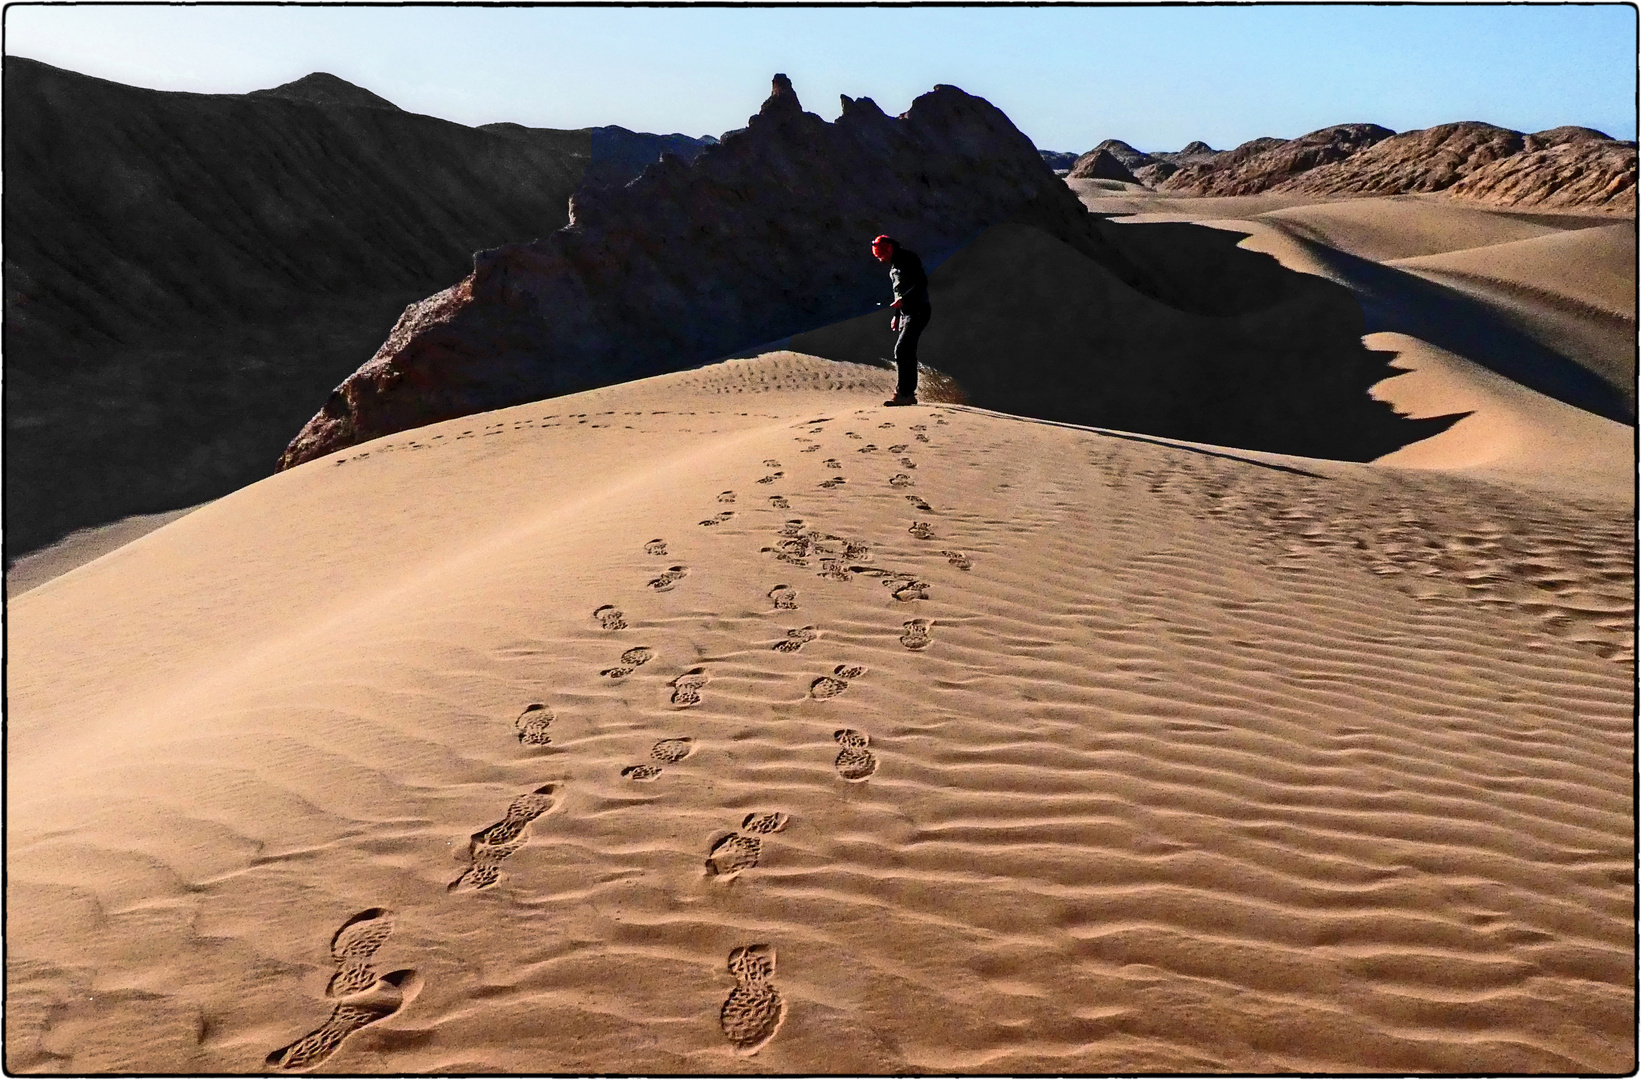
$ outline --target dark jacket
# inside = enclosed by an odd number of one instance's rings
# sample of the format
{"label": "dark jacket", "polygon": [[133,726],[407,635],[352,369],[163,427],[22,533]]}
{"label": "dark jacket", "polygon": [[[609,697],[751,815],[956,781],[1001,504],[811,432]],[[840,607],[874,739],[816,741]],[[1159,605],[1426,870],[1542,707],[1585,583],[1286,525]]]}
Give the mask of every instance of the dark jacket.
{"label": "dark jacket", "polygon": [[897,246],[891,255],[889,261],[891,281],[898,309],[908,314],[926,310],[930,307],[927,276],[916,252]]}

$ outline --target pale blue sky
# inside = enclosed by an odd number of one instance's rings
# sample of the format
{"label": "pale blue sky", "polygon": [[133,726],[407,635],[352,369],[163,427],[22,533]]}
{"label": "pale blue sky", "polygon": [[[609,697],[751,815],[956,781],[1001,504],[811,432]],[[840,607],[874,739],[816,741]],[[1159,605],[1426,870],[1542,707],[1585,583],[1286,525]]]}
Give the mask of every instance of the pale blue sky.
{"label": "pale blue sky", "polygon": [[939,82],[955,84],[998,105],[1040,148],[1081,152],[1105,137],[1122,138],[1143,149],[1175,149],[1195,138],[1222,149],[1260,135],[1291,137],[1332,123],[1366,121],[1401,130],[1473,118],[1528,131],[1566,124],[1589,125],[1630,140],[1636,136],[1636,9],[1627,5],[1034,8],[472,8],[45,6],[14,4],[5,8],[6,52],[124,83],[162,89],[236,93],[272,86],[321,69],[366,87],[404,108],[469,124],[502,120],[561,129],[610,124],[660,133],[715,134],[741,126],[767,93],[771,73],[788,73],[806,107],[830,121],[839,113],[838,95],[868,96],[893,113]]}

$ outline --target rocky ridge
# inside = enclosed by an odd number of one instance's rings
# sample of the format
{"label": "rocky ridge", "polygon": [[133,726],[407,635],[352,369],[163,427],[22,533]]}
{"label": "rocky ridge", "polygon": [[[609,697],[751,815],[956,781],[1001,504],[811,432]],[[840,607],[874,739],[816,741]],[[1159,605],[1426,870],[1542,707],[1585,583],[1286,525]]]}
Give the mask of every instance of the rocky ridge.
{"label": "rocky ridge", "polygon": [[1468,174],[1448,189],[1449,194],[1505,206],[1558,208],[1596,208],[1634,215],[1637,209],[1637,151],[1635,142],[1600,139],[1569,138],[1546,145],[1528,146],[1522,153],[1502,158]]}
{"label": "rocky ridge", "polygon": [[1160,159],[1153,155],[1138,150],[1124,141],[1115,139],[1106,139],[1094,147],[1085,157],[1102,151],[1114,158],[1130,171],[1157,163]]}
{"label": "rocky ridge", "polygon": [[868,99],[843,98],[841,116],[832,124],[804,111],[786,76],[776,76],[770,96],[745,128],[704,149],[692,164],[668,155],[624,188],[582,189],[572,200],[568,227],[536,241],[480,251],[465,279],[407,309],[374,357],[345,380],[291,442],[279,464],[284,469],[367,439],[457,416],[688,367],[866,312],[883,299],[884,275],[866,251],[870,236],[889,232],[934,266],[988,226],[1008,220],[1037,225],[1132,283],[1147,279],[1106,238],[1024,135],[995,107],[952,86],[937,86],[897,119]]}
{"label": "rocky ridge", "polygon": [[686,162],[691,161],[708,146],[717,144],[718,140],[712,136],[692,137],[680,134],[659,135],[637,132],[618,126],[603,126],[590,129],[592,158],[583,183],[614,186],[626,183],[637,177],[648,165],[657,161],[665,154],[671,154]]}
{"label": "rocky ridge", "polygon": [[1149,156],[1156,160],[1177,167],[1207,163],[1225,152],[1216,150],[1204,141],[1196,140],[1187,144],[1181,150],[1172,152],[1164,151],[1153,152]]}
{"label": "rocky ridge", "polygon": [[372,92],[326,72],[315,72],[294,81],[272,88],[248,92],[247,98],[281,98],[310,104],[378,108],[402,112],[397,105]]}
{"label": "rocky ridge", "polygon": [[1050,168],[1058,173],[1070,170],[1075,164],[1079,156],[1078,154],[1067,152],[1040,150],[1039,154]]}
{"label": "rocky ridge", "polygon": [[[605,151],[591,133],[500,125],[481,130],[408,111],[325,72],[249,95],[177,93],[130,87],[9,55],[4,67],[5,485],[7,555],[14,558],[78,528],[199,503],[263,478],[295,431],[340,380],[369,357],[405,306],[468,272],[474,250],[551,233],[568,222],[569,197]],[[620,164],[612,183],[641,171],[644,160]]]}
{"label": "rocky ridge", "polygon": [[1255,194],[1268,191],[1327,196],[1377,196],[1438,192],[1509,206],[1595,209],[1634,214],[1636,206],[1636,143],[1616,140],[1594,129],[1569,125],[1529,134],[1475,120],[1392,134],[1374,125],[1338,125],[1290,141],[1261,136],[1226,152],[1215,152],[1204,143],[1193,143],[1178,153],[1144,153],[1119,140],[1107,139],[1096,146],[1121,162],[1139,183],[1172,194],[1203,195]]}
{"label": "rocky ridge", "polygon": [[1345,159],[1395,134],[1388,129],[1372,124],[1344,124],[1321,129],[1292,140],[1265,138],[1252,140],[1206,161],[1184,165],[1158,185],[1158,190],[1173,193],[1221,196],[1246,195],[1268,190],[1315,168]]}
{"label": "rocky ridge", "polygon": [[1346,159],[1311,170],[1268,190],[1321,195],[1365,196],[1436,192],[1507,206],[1605,210],[1620,213],[1636,212],[1637,144],[1615,140],[1601,132],[1573,125],[1527,134],[1474,120],[1407,132],[1386,139]]}

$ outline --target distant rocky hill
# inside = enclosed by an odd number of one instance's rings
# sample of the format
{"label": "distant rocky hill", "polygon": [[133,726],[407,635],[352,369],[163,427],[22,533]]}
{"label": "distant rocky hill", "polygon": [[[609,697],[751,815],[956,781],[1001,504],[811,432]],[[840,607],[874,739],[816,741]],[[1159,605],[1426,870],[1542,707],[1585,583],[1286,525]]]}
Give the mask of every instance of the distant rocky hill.
{"label": "distant rocky hill", "polygon": [[1064,172],[1070,170],[1075,164],[1079,156],[1076,153],[1040,150],[1039,152],[1046,164],[1053,170],[1057,172]]}
{"label": "distant rocky hill", "polygon": [[692,164],[667,156],[626,187],[585,189],[574,196],[568,227],[531,243],[510,244],[477,254],[470,275],[407,310],[371,361],[347,378],[291,443],[280,463],[287,468],[357,442],[448,418],[679,369],[868,311],[885,297],[885,278],[865,247],[871,236],[887,231],[935,265],[988,226],[1011,220],[1033,224],[1087,255],[1126,282],[1167,292],[1113,246],[1024,135],[994,106],[951,86],[938,86],[896,119],[867,99],[843,99],[842,115],[832,124],[804,111],[787,78],[776,75],[771,95],[746,127],[703,149]]}
{"label": "distant rocky hill", "polygon": [[1548,145],[1533,147],[1472,172],[1448,189],[1450,194],[1507,206],[1561,208],[1599,208],[1634,214],[1637,208],[1637,144],[1612,140],[1569,139]]}
{"label": "distant rocky hill", "polygon": [[1082,157],[1088,157],[1101,151],[1114,158],[1130,171],[1155,164],[1160,160],[1157,156],[1140,151],[1123,141],[1107,138]]}
{"label": "distant rocky hill", "polygon": [[4,67],[5,496],[7,556],[14,558],[77,527],[198,503],[268,475],[291,435],[344,377],[369,357],[406,306],[469,271],[474,250],[551,234],[568,222],[568,199],[590,170],[612,184],[630,179],[674,140],[616,129],[559,131],[498,124],[481,130],[401,110],[377,95],[324,72],[244,96],[173,93],[129,87],[8,55]]}
{"label": "distant rocky hill", "polygon": [[1207,163],[1220,154],[1202,141],[1194,141],[1178,152],[1161,151],[1149,153],[1141,151],[1121,140],[1107,138],[1079,159],[1092,162],[1096,154],[1103,152],[1116,160],[1129,175],[1125,176],[1090,176],[1085,178],[1129,180],[1155,187],[1185,165]]}
{"label": "distant rocky hill", "polygon": [[1530,135],[1478,122],[1464,122],[1402,133],[1344,161],[1317,169],[1274,189],[1319,194],[1375,195],[1441,191],[1502,205],[1578,208],[1636,209],[1636,144],[1616,141],[1600,132],[1580,127],[1562,127]]}
{"label": "distant rocky hill", "polygon": [[1123,162],[1108,150],[1097,148],[1078,159],[1068,174],[1068,179],[1094,179],[1113,180],[1134,183],[1138,182]]}
{"label": "distant rocky hill", "polygon": [[592,161],[585,177],[586,182],[609,186],[623,184],[635,178],[650,164],[659,160],[663,154],[671,154],[686,162],[692,161],[706,146],[716,145],[718,140],[710,135],[696,138],[680,134],[660,135],[634,132],[620,126],[604,126],[590,129]]}
{"label": "distant rocky hill", "polygon": [[1193,141],[1177,152],[1156,152],[1150,156],[1176,166],[1204,163],[1224,152],[1215,150],[1204,141]]}
{"label": "distant rocky hill", "polygon": [[1594,209],[1633,213],[1636,207],[1636,144],[1614,140],[1594,129],[1570,126],[1529,134],[1469,120],[1396,134],[1372,124],[1337,125],[1291,140],[1263,136],[1221,153],[1197,141],[1178,152],[1141,152],[1121,140],[1107,139],[1096,146],[1122,163],[1138,181],[1163,193],[1188,195],[1241,195],[1270,191],[1335,196],[1372,196],[1445,191],[1451,194],[1504,205]]}
{"label": "distant rocky hill", "polygon": [[1461,122],[1398,134],[1385,139],[1355,155],[1322,166],[1282,182],[1282,189],[1316,194],[1387,195],[1441,190],[1478,168],[1523,149],[1521,133],[1483,123]]}
{"label": "distant rocky hill", "polygon": [[1319,166],[1342,160],[1394,134],[1390,129],[1371,124],[1346,124],[1324,128],[1293,140],[1256,139],[1204,161],[1184,164],[1156,186],[1164,192],[1223,196],[1252,194],[1270,189]]}

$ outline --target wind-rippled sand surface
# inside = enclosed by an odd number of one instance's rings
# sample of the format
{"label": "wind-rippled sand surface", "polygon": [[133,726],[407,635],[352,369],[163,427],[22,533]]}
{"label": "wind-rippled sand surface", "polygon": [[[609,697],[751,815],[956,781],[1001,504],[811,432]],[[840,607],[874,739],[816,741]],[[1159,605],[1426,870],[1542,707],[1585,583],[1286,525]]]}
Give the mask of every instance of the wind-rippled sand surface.
{"label": "wind-rippled sand surface", "polygon": [[663,1072],[1622,1071],[1634,1063],[1633,506],[1628,500],[1453,472],[1321,462],[1046,424],[956,406],[883,409],[890,374],[787,352],[419,428],[318,461],[240,491],[22,596],[11,604],[6,1064],[15,1071]]}

